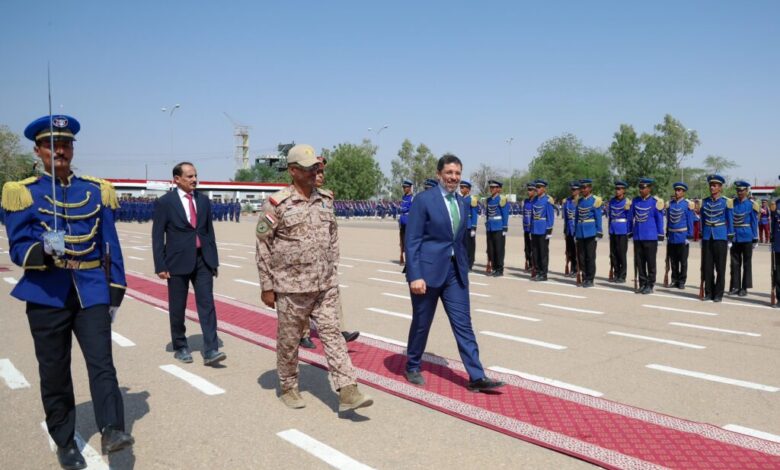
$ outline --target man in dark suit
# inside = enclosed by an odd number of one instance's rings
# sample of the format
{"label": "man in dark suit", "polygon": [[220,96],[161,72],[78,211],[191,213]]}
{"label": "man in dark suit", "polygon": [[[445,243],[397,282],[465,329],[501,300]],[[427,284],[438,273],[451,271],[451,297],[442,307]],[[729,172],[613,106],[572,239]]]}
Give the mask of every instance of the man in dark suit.
{"label": "man in dark suit", "polygon": [[219,262],[212,221],[211,206],[207,197],[195,191],[197,184],[197,171],[190,162],[182,162],[173,167],[173,177],[177,188],[157,200],[152,229],[152,240],[155,270],[159,278],[167,280],[168,287],[171,334],[175,359],[185,363],[192,363],[192,357],[187,342],[184,318],[190,281],[194,288],[198,314],[203,334],[203,352],[204,364],[213,365],[225,359],[226,355],[218,350],[217,323],[213,297],[213,278],[217,276]]}
{"label": "man in dark suit", "polygon": [[487,378],[479,359],[478,347],[471,323],[468,281],[468,257],[465,243],[467,212],[463,199],[457,192],[461,178],[462,164],[458,157],[446,153],[437,163],[438,185],[417,195],[411,209],[406,231],[405,249],[406,253],[406,276],[412,296],[413,318],[410,328],[407,352],[406,379],[413,384],[422,386],[425,382],[420,370],[422,357],[439,298],[441,299],[455,336],[461,358],[469,375],[468,389],[477,392],[499,387],[504,384]]}

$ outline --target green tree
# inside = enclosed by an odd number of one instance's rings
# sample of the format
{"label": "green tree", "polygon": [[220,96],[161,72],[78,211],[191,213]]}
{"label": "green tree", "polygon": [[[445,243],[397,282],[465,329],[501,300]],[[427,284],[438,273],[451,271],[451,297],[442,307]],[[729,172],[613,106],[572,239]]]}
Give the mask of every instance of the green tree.
{"label": "green tree", "polygon": [[585,147],[577,137],[571,134],[564,135],[550,139],[542,144],[538,150],[538,155],[530,162],[528,174],[530,179],[544,178],[548,183],[548,193],[557,201],[570,195],[569,185],[570,181],[585,178],[591,178],[594,182],[594,192],[598,194],[605,193],[611,187],[610,158],[605,152],[593,148]]}
{"label": "green tree", "polygon": [[377,147],[368,140],[364,140],[361,144],[344,143],[336,145],[331,149],[324,149],[321,155],[327,159],[325,186],[333,191],[337,199],[369,199],[379,194],[385,179],[375,158]]}
{"label": "green tree", "polygon": [[721,172],[738,167],[737,163],[724,157],[716,155],[708,155],[704,160],[704,167],[707,172],[710,173],[720,174]]}
{"label": "green tree", "polygon": [[391,194],[394,199],[400,199],[402,194],[401,183],[403,179],[410,179],[414,184],[416,192],[422,190],[424,180],[428,178],[434,178],[436,174],[437,159],[426,145],[421,142],[415,149],[410,140],[405,139],[398,153],[398,158],[391,162],[392,175],[391,186]]}
{"label": "green tree", "polygon": [[35,157],[30,153],[23,153],[19,136],[14,133],[5,125],[0,125],[0,187],[8,181],[16,181],[26,178],[35,174]]}
{"label": "green tree", "polygon": [[291,179],[288,172],[285,169],[280,171],[277,167],[258,162],[253,165],[250,169],[241,169],[237,170],[232,181],[243,182],[256,182],[279,183],[289,183]]}

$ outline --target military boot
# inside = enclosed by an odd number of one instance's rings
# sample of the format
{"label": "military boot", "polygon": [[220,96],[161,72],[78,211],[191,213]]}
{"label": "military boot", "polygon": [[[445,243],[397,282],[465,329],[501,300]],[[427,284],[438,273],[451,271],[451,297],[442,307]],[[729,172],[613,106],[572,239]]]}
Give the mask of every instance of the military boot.
{"label": "military boot", "polygon": [[280,397],[281,401],[288,407],[292,409],[300,409],[305,407],[306,405],[304,401],[297,388],[294,388],[282,393]]}
{"label": "military boot", "polygon": [[352,384],[339,389],[339,412],[356,409],[363,407],[367,407],[373,404],[373,400],[370,396],[362,394],[358,389],[356,384]]}

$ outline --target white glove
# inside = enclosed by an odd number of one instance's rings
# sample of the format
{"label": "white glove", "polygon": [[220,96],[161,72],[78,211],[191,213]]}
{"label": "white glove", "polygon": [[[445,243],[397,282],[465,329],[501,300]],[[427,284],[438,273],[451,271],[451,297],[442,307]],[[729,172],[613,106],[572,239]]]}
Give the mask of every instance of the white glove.
{"label": "white glove", "polygon": [[727,248],[730,249],[732,248],[733,244],[732,242],[728,242],[727,244]]}
{"label": "white glove", "polygon": [[476,234],[476,230],[475,229],[471,229],[470,232],[470,237],[474,238]]}
{"label": "white glove", "polygon": [[546,240],[548,240],[552,238],[552,234],[548,234],[545,236]]}
{"label": "white glove", "polygon": [[690,242],[687,238],[685,241],[685,245],[689,245],[690,243]]}
{"label": "white glove", "polygon": [[47,240],[44,240],[43,247],[45,254],[49,255],[53,255],[53,249],[51,245],[49,244]]}
{"label": "white glove", "polygon": [[108,311],[111,318],[111,322],[112,324],[115,320],[117,312],[118,312],[119,306],[109,306]]}
{"label": "white glove", "polygon": [[754,250],[757,249],[758,245],[757,243],[754,243],[753,242],[752,247]]}

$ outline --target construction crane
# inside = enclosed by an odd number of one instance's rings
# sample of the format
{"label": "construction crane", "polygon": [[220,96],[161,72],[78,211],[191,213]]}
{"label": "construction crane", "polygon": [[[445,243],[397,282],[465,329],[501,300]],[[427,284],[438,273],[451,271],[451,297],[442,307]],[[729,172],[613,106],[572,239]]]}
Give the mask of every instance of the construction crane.
{"label": "construction crane", "polygon": [[250,127],[239,123],[224,111],[223,113],[233,125],[234,131],[235,147],[234,156],[237,168],[242,169],[249,169],[249,131]]}

